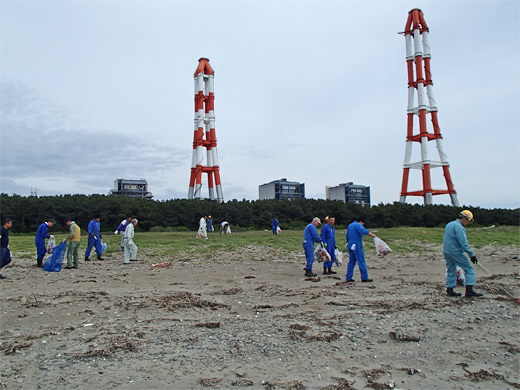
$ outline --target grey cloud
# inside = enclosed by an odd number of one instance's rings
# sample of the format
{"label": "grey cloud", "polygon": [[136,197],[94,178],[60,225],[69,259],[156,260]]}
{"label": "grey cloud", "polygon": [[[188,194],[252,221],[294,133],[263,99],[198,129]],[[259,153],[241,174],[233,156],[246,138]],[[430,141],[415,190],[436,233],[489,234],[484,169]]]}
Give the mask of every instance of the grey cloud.
{"label": "grey cloud", "polygon": [[100,176],[109,178],[110,183],[116,178],[124,176],[129,177],[142,177],[144,172],[152,173],[183,165],[189,157],[189,151],[176,149],[152,139],[142,139],[134,135],[128,135],[84,127],[84,123],[74,118],[66,108],[43,100],[20,81],[2,81],[2,92],[0,125],[2,129],[1,144],[2,185],[8,188],[19,179],[44,176],[50,179],[68,176],[74,182],[88,186],[96,182],[100,183]]}

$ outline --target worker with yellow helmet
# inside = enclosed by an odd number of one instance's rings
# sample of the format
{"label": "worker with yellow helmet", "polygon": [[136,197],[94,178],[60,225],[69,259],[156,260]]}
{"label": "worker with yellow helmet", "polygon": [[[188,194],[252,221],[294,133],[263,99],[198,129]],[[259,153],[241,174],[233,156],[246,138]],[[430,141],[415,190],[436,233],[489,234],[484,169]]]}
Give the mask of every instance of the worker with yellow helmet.
{"label": "worker with yellow helmet", "polygon": [[484,295],[473,290],[473,287],[476,281],[476,275],[473,267],[468,259],[464,254],[465,251],[470,258],[473,264],[477,264],[478,261],[468,244],[465,227],[474,221],[472,211],[464,210],[459,214],[459,218],[447,224],[444,233],[444,242],[443,253],[445,258],[447,270],[446,278],[447,296],[461,296],[462,294],[454,291],[457,279],[456,270],[458,266],[465,271],[466,288],[465,297],[480,297]]}

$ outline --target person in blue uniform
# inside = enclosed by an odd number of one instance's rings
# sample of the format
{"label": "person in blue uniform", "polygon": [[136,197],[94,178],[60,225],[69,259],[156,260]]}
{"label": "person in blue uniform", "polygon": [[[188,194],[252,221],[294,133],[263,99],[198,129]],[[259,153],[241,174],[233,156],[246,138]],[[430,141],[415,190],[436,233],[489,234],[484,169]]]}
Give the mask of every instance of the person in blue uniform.
{"label": "person in blue uniform", "polygon": [[214,230],[212,223],[212,217],[209,215],[206,222],[207,224],[207,231],[209,232],[213,232]]}
{"label": "person in blue uniform", "polygon": [[272,221],[272,233],[274,234],[278,234],[277,230],[279,225],[279,220],[278,222],[277,218],[274,218]]}
{"label": "person in blue uniform", "polygon": [[[12,220],[8,218],[5,218],[2,223],[2,227],[0,229],[0,270],[11,262],[11,255],[9,247],[9,230],[12,225]],[[0,279],[5,279],[5,276],[0,274]]]}
{"label": "person in blue uniform", "polygon": [[56,222],[52,218],[41,224],[37,230],[35,238],[35,243],[37,250],[37,267],[43,267],[43,259],[46,253],[45,238],[54,238],[54,236],[48,234],[48,229],[52,227]]}
{"label": "person in blue uniform", "polygon": [[85,252],[85,261],[90,261],[90,254],[93,247],[95,247],[96,254],[98,260],[105,260],[101,257],[102,251],[102,245],[100,231],[100,214],[94,215],[94,219],[89,222],[88,229],[88,241],[87,248]]}
{"label": "person in blue uniform", "polygon": [[346,282],[354,282],[353,278],[353,273],[356,263],[358,264],[361,276],[362,282],[373,282],[373,279],[369,278],[366,264],[364,256],[363,243],[363,236],[368,235],[374,238],[377,236],[370,232],[364,227],[365,223],[365,218],[361,216],[355,219],[348,227],[346,236],[348,252],[349,252],[349,262],[347,267]]}
{"label": "person in blue uniform", "polygon": [[461,296],[461,293],[453,292],[456,285],[457,278],[456,271],[458,265],[465,273],[466,289],[465,297],[480,297],[484,295],[473,290],[473,287],[476,281],[476,275],[473,267],[468,259],[464,254],[465,251],[470,258],[473,264],[477,264],[478,261],[468,243],[465,227],[473,221],[473,213],[467,209],[459,213],[459,218],[447,224],[445,228],[443,240],[443,252],[446,263],[447,271],[446,278],[447,296]]}
{"label": "person in blue uniform", "polygon": [[335,274],[338,273],[332,270],[332,266],[335,260],[335,251],[336,247],[335,238],[335,229],[333,225],[335,224],[335,217],[329,215],[327,222],[323,227],[321,231],[321,238],[327,251],[331,255],[331,260],[323,263],[324,270],[323,275]]}
{"label": "person in blue uniform", "polygon": [[310,224],[307,225],[304,231],[304,236],[303,247],[305,252],[306,260],[305,276],[309,277],[313,277],[318,276],[312,272],[312,268],[315,256],[314,253],[314,243],[316,242],[321,244],[322,240],[318,234],[316,228],[321,224],[321,220],[315,216]]}

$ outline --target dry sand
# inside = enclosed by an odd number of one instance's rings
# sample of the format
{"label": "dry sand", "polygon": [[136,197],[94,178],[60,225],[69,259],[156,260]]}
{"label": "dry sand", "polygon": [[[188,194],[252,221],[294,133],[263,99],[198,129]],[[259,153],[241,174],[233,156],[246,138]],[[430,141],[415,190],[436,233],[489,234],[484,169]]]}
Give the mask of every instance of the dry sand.
{"label": "dry sand", "polygon": [[[321,264],[315,263],[314,270],[320,277],[310,281],[303,276],[304,251],[288,254],[258,247],[249,247],[230,253],[186,255],[183,259],[153,259],[141,252],[137,262],[124,267],[122,253],[102,261],[80,262],[80,269],[49,273],[35,267],[32,260],[15,260],[2,273],[9,278],[0,283],[2,299],[0,345],[2,358],[0,389],[200,389],[204,388],[297,389],[520,389],[519,272],[518,248],[484,248],[477,251],[483,263],[493,273],[487,276],[478,268],[476,290],[486,294],[481,299],[447,298],[444,292],[444,267],[440,246],[430,246],[422,254],[390,255],[381,260],[371,253],[366,253],[372,283],[360,283],[357,266],[354,284],[345,284],[345,264],[335,276],[321,276]],[[169,260],[172,267],[150,270],[150,264]]]}

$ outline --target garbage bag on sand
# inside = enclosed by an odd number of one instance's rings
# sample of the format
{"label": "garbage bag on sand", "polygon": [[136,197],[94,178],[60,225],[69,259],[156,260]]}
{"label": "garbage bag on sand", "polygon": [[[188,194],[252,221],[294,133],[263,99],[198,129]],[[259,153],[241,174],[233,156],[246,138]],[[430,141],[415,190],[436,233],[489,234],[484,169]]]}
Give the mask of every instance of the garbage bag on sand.
{"label": "garbage bag on sand", "polygon": [[57,246],[53,248],[51,256],[47,258],[43,266],[43,269],[50,272],[58,272],[61,270],[64,259],[66,252],[66,241]]}
{"label": "garbage bag on sand", "polygon": [[335,249],[335,263],[337,267],[340,267],[343,263],[343,253],[341,252],[337,249]]}
{"label": "garbage bag on sand", "polygon": [[391,250],[387,244],[382,240],[377,237],[374,238],[374,243],[376,248],[376,252],[378,256],[384,256],[391,252]]}
{"label": "garbage bag on sand", "polygon": [[324,247],[321,244],[317,246],[315,250],[315,257],[316,259],[319,263],[332,260],[330,255]]}

